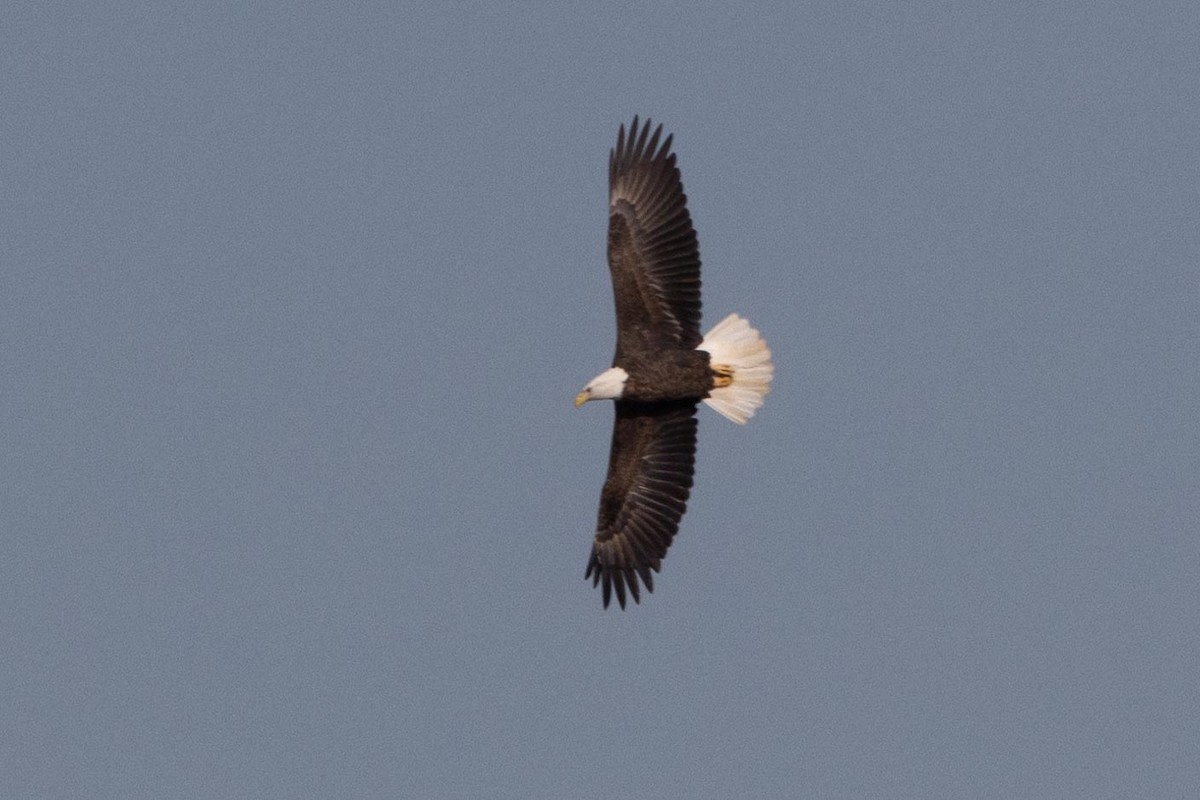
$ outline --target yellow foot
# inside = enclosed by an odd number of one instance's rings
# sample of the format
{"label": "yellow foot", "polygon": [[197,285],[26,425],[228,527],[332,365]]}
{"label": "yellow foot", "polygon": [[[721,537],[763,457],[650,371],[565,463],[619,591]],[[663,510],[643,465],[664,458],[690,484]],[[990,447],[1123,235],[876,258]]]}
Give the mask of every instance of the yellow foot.
{"label": "yellow foot", "polygon": [[732,367],[721,365],[716,365],[711,368],[714,374],[714,388],[724,388],[730,386],[734,380]]}

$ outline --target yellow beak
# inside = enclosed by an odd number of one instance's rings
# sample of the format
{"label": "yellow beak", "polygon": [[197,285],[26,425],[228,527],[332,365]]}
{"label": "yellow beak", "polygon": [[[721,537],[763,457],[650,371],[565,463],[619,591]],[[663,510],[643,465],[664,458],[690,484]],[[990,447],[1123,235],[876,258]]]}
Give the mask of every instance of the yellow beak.
{"label": "yellow beak", "polygon": [[590,393],[588,390],[584,390],[577,395],[574,402],[576,408],[580,407],[590,399]]}

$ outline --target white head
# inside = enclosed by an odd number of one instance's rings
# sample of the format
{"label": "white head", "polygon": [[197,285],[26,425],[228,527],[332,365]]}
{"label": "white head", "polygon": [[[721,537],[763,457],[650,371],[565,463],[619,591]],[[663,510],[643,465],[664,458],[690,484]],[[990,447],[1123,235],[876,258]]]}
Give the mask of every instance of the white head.
{"label": "white head", "polygon": [[589,400],[612,399],[621,398],[628,375],[626,371],[619,367],[612,367],[593,378],[575,398],[575,404],[577,408]]}

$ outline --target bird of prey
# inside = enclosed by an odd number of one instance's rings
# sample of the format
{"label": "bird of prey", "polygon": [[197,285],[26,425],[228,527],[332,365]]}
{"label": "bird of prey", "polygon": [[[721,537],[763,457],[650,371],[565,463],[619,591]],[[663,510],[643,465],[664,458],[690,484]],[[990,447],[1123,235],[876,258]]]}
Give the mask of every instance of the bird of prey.
{"label": "bird of prey", "polygon": [[607,476],[602,488],[596,533],[584,576],[602,587],[603,605],[607,608],[614,593],[622,609],[628,596],[640,603],[639,582],[653,592],[652,572],[658,572],[682,518],[693,482],[697,426],[695,412],[701,400],[735,423],[744,424],[761,405],[774,375],[770,351],[758,332],[736,314],[729,315],[703,336],[700,332],[701,290],[699,249],[669,134],[661,143],[662,125],[652,130],[649,118],[640,128],[636,115],[627,133],[623,124],[609,159],[609,219],[607,251],[616,307],[617,341],[612,366],[590,381],[574,400],[577,408],[589,400],[614,399],[615,417]]}

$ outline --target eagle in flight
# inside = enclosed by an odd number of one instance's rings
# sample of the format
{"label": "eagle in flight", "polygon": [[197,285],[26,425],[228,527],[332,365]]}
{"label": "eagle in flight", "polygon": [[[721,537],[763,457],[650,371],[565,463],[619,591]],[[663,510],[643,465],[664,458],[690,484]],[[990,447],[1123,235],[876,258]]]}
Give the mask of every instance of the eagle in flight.
{"label": "eagle in flight", "polygon": [[614,399],[615,417],[607,476],[602,489],[596,533],[584,576],[602,587],[603,604],[607,608],[614,592],[622,609],[628,596],[640,603],[639,582],[653,592],[652,571],[657,573],[682,519],[693,481],[697,425],[695,413],[700,400],[735,423],[744,424],[762,404],[774,374],[770,351],[758,332],[736,314],[729,315],[703,336],[700,332],[701,290],[699,249],[669,134],[661,143],[662,125],[651,131],[650,119],[641,128],[635,115],[627,133],[623,124],[609,159],[609,221],[607,251],[616,307],[617,341],[612,366],[590,381],[575,398],[577,408],[589,400]]}

